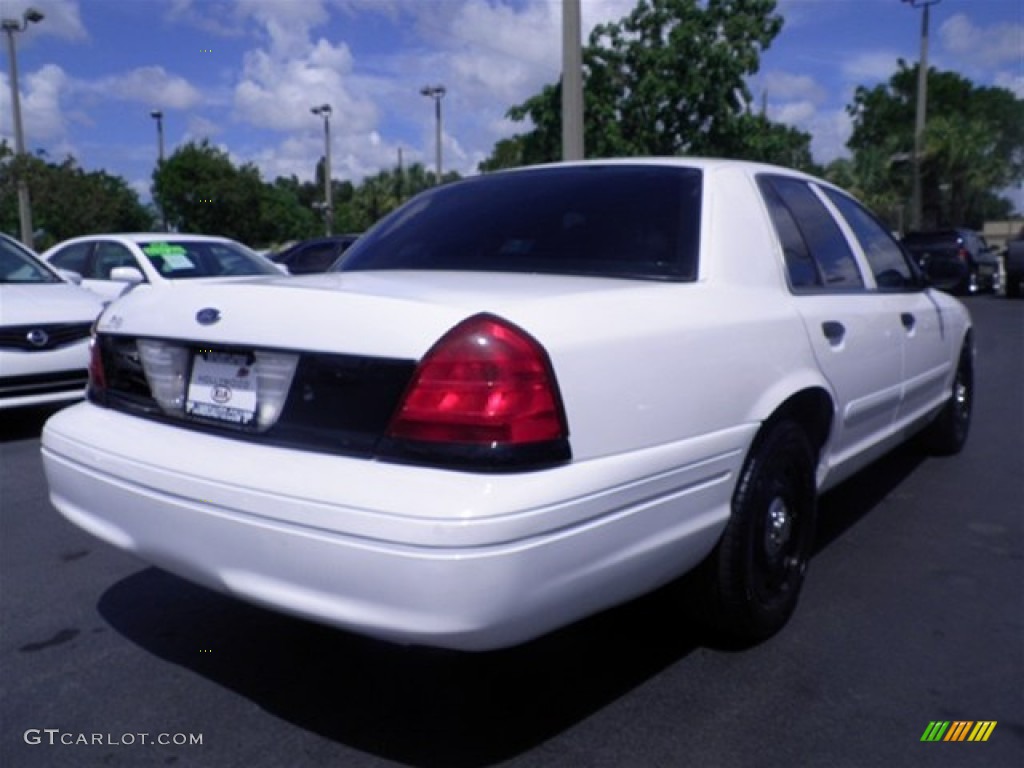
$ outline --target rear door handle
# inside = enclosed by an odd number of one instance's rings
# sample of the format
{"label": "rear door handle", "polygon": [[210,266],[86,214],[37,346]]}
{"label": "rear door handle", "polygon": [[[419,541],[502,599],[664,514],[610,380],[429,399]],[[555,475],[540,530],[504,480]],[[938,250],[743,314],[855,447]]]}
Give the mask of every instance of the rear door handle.
{"label": "rear door handle", "polygon": [[907,331],[912,331],[916,324],[916,319],[914,315],[910,313],[901,313],[901,320],[902,324]]}
{"label": "rear door handle", "polygon": [[826,321],[822,323],[822,332],[831,345],[837,345],[842,342],[845,335],[845,328],[840,322],[834,321]]}

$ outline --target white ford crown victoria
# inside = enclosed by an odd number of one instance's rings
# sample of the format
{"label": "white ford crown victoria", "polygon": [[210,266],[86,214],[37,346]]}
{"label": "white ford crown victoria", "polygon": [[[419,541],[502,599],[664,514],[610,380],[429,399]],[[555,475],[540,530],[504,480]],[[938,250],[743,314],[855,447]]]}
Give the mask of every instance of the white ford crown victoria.
{"label": "white ford crown victoria", "polygon": [[702,602],[718,630],[735,641],[755,642],[779,630],[794,610],[812,547],[817,495],[919,430],[936,452],[955,453],[966,440],[972,401],[972,333],[968,314],[958,301],[931,289],[883,225],[845,193],[821,181],[779,168],[732,161],[674,159],[609,161],[530,168],[472,178],[419,195],[364,235],[335,273],[132,293],[103,312],[93,344],[88,401],[51,417],[44,430],[43,455],[53,502],[65,517],[100,538],[196,582],[278,610],[397,642],[476,650],[514,645],[667,583],[699,565]]}

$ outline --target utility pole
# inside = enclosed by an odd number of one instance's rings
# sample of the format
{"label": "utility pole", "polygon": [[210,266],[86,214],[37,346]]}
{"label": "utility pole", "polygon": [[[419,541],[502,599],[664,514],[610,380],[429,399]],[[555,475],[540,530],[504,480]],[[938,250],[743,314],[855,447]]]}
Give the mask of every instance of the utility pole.
{"label": "utility pole", "polygon": [[435,144],[436,166],[436,184],[440,185],[442,181],[442,119],[441,100],[446,93],[446,88],[441,84],[433,86],[425,86],[419,91],[423,95],[432,98],[435,104]]}
{"label": "utility pole", "polygon": [[[25,31],[31,23],[38,23],[45,18],[42,12],[30,7],[24,11],[21,22],[16,19],[4,18],[0,22],[7,37],[9,59],[11,100],[14,123],[16,159],[23,161],[26,157],[26,152],[19,93],[17,58],[15,42],[15,33]],[[26,165],[19,163],[17,174],[17,190],[21,240],[30,250],[33,246],[34,238],[32,222],[30,194],[25,176]]]}
{"label": "utility pole", "polygon": [[328,237],[332,234],[333,218],[333,202],[331,156],[330,123],[330,118],[332,111],[330,104],[324,104],[311,109],[312,114],[322,116],[324,123],[325,149],[324,188],[325,202],[324,206],[325,232]]}
{"label": "utility pole", "polygon": [[921,47],[919,60],[912,169],[912,192],[910,222],[910,230],[921,230],[923,223],[923,201],[921,171],[921,163],[924,147],[924,137],[926,121],[927,97],[928,49],[930,7],[941,0],[902,0],[915,8],[922,7],[921,36]]}
{"label": "utility pole", "polygon": [[563,161],[583,160],[584,155],[583,99],[580,0],[563,0],[563,26],[562,117],[562,133]]}

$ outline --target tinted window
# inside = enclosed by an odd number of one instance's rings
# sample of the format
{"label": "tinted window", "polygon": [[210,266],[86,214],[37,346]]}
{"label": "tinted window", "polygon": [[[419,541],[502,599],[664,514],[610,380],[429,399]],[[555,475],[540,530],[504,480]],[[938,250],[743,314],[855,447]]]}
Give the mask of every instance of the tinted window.
{"label": "tinted window", "polygon": [[77,243],[69,245],[54,253],[48,260],[50,264],[59,269],[63,269],[75,272],[86,277],[87,262],[92,246],[91,242]]}
{"label": "tinted window", "polygon": [[806,251],[815,262],[818,282],[807,283],[804,277],[790,266],[788,254],[787,263],[791,284],[796,289],[820,286],[824,290],[846,290],[863,288],[863,280],[854,255],[841,230],[826,207],[806,182],[795,178],[776,176],[760,176],[758,181],[767,202],[772,195],[764,193],[767,189],[773,191],[775,199],[774,206],[769,202],[769,210],[785,248],[780,219],[779,205],[785,208],[805,245]]}
{"label": "tinted window", "polygon": [[116,242],[107,241],[97,243],[91,272],[85,276],[95,279],[104,280],[109,280],[112,270],[119,267],[128,267],[139,268],[137,261],[128,248]]}
{"label": "tinted window", "polygon": [[761,183],[761,190],[782,246],[783,250],[789,284],[796,291],[823,287],[823,279],[795,220],[777,192],[770,183]]}
{"label": "tinted window", "polygon": [[682,280],[692,280],[696,276],[702,184],[699,170],[645,166],[589,166],[573,168],[551,168],[488,174],[431,190],[411,200],[358,240],[338,268],[342,271],[388,269],[450,270],[529,272]]}
{"label": "tinted window", "polygon": [[824,192],[838,209],[857,238],[874,275],[878,288],[884,290],[904,290],[918,287],[919,282],[915,273],[906,259],[903,251],[886,229],[869,212],[848,196],[832,189],[824,188]]}
{"label": "tinted window", "polygon": [[0,283],[57,283],[61,282],[57,276],[36,261],[35,257],[16,244],[0,236]]}
{"label": "tinted window", "polygon": [[338,244],[331,242],[309,244],[298,248],[288,257],[286,262],[289,269],[293,274],[302,274],[326,271],[335,261],[341,249]]}
{"label": "tinted window", "polygon": [[183,279],[200,277],[237,276],[268,274],[281,274],[269,261],[234,242],[198,241],[170,239],[166,240],[139,243],[139,247],[159,273],[166,279]]}

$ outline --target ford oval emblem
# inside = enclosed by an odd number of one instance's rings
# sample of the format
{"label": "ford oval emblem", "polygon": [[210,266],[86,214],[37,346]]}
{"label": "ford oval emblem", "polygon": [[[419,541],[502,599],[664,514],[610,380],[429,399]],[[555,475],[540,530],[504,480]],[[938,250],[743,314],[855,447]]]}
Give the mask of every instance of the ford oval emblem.
{"label": "ford oval emblem", "polygon": [[221,314],[219,310],[211,307],[212,308],[204,308],[198,311],[196,315],[196,319],[199,324],[206,326],[217,323],[221,318]]}

